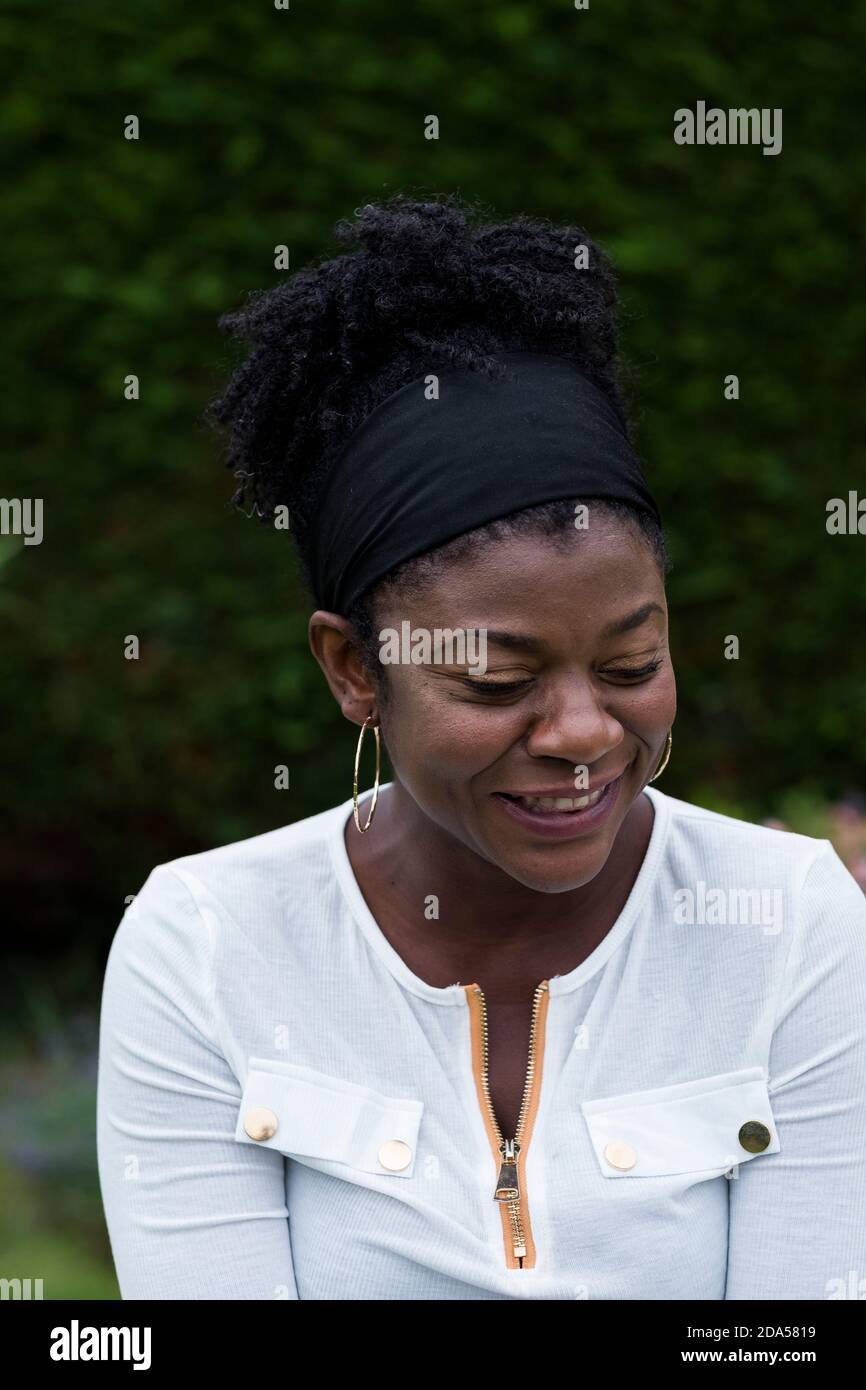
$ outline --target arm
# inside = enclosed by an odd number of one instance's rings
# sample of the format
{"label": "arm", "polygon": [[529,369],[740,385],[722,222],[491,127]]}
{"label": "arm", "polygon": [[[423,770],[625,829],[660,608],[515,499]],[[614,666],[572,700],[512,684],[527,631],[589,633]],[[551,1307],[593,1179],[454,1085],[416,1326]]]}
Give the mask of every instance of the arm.
{"label": "arm", "polygon": [[726,1299],[819,1300],[853,1296],[849,1285],[866,1277],[866,899],[828,841],[811,862],[797,897],[795,931],[780,992],[770,1053],[768,1088],[781,1146],[778,1154],[744,1165],[730,1185],[730,1220]]}
{"label": "arm", "polygon": [[285,1160],[280,1153],[237,1143],[233,1138],[242,1090],[220,1046],[218,1014],[214,1006],[210,929],[185,886],[168,866],[157,866],[119,924],[109,953],[102,993],[97,1090],[97,1146],[100,1186],[118,1280],[123,1299],[174,1300],[249,1300],[296,1299],[285,1191]]}

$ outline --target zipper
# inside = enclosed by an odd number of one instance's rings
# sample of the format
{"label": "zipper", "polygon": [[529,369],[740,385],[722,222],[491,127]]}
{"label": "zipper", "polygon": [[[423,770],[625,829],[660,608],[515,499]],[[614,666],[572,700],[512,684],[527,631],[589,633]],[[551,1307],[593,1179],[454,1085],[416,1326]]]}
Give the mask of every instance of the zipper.
{"label": "zipper", "polygon": [[470,1008],[473,1072],[487,1132],[497,1167],[497,1178],[493,1196],[500,1205],[503,1226],[506,1266],[510,1268],[533,1268],[537,1259],[532,1235],[525,1178],[526,1155],[539,1102],[546,1016],[549,999],[549,981],[542,981],[534,992],[526,1077],[515,1136],[509,1140],[503,1136],[493,1108],[489,1087],[487,1006],[484,994],[478,983],[464,986]]}

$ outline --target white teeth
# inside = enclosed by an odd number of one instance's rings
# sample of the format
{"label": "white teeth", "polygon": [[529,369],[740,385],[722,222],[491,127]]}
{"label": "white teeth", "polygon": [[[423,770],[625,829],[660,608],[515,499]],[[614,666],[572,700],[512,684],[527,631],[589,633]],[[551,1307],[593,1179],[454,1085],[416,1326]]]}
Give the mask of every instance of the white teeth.
{"label": "white teeth", "polygon": [[607,788],[603,787],[580,798],[560,798],[523,796],[516,798],[529,809],[536,811],[549,812],[575,811],[585,809],[597,803]]}

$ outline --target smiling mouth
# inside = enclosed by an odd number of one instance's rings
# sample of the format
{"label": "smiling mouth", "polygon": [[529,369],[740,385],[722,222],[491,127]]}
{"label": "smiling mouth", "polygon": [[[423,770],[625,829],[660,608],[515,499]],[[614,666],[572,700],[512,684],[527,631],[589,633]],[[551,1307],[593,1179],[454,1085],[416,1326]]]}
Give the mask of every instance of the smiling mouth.
{"label": "smiling mouth", "polygon": [[535,813],[549,814],[580,811],[590,808],[599,802],[611,784],[608,783],[592,792],[579,797],[561,797],[519,796],[506,793],[498,793],[505,799],[519,805]]}

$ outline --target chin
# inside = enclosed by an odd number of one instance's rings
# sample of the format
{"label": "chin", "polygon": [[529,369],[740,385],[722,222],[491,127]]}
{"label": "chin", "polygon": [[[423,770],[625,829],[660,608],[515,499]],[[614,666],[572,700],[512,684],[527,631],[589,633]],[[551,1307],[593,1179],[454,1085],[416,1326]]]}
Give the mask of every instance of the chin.
{"label": "chin", "polygon": [[587,846],[579,856],[562,856],[561,863],[557,864],[554,858],[545,864],[537,858],[496,859],[500,868],[515,880],[533,891],[552,894],[569,892],[586,885],[596,877],[608,860],[612,844],[607,842],[591,849]]}

